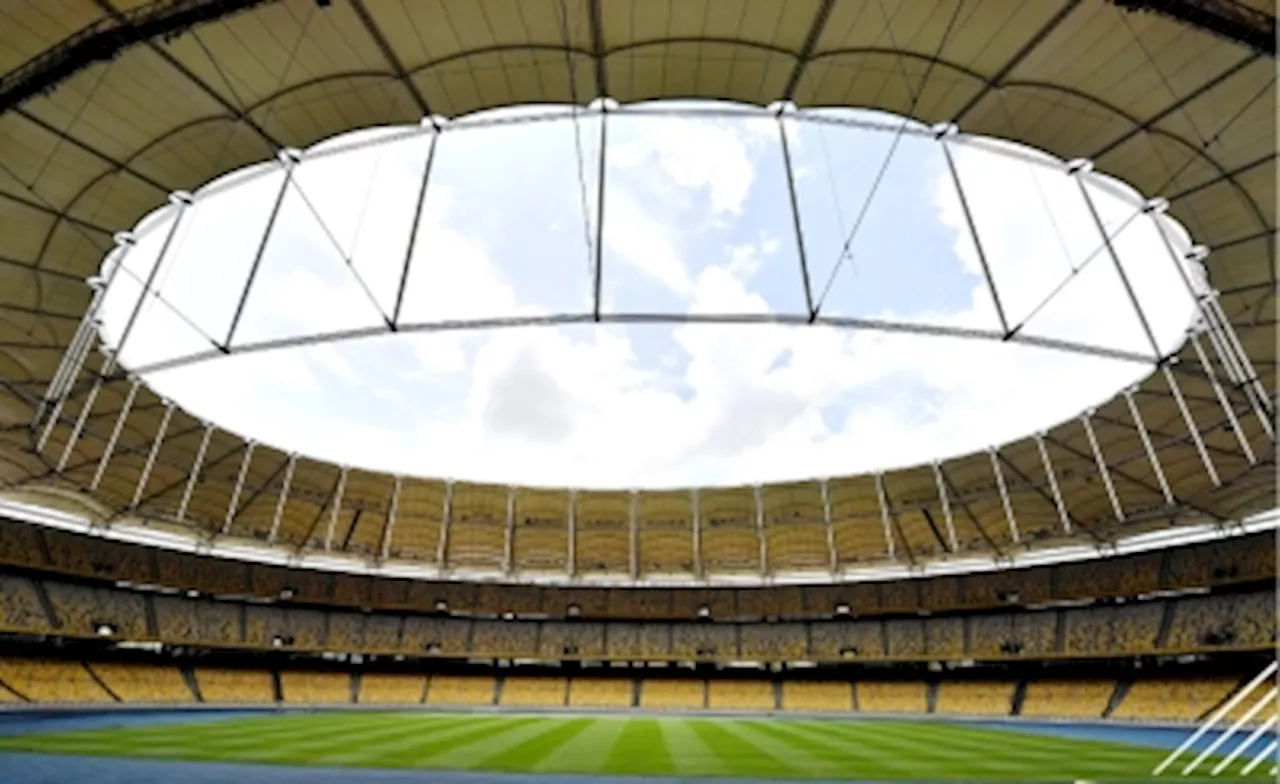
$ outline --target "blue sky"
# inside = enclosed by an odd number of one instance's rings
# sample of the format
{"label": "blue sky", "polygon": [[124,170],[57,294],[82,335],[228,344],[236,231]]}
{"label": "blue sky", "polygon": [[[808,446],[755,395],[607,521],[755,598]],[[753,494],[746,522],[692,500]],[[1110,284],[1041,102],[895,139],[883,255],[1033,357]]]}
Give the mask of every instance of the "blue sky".
{"label": "blue sky", "polygon": [[[783,480],[874,470],[950,456],[1026,435],[1078,413],[1150,372],[1149,366],[1008,344],[818,327],[698,325],[584,326],[389,335],[219,359],[153,374],[147,381],[191,411],[236,432],[285,449],[366,468],[461,479],[584,487],[667,487]],[[630,107],[607,118],[602,292],[604,313],[800,314],[805,302],[781,141],[785,127],[794,170],[805,258],[824,314],[953,327],[999,328],[996,313],[940,142],[924,129],[878,113],[827,109],[783,120],[743,106],[733,117],[671,116],[670,104]],[[590,311],[601,116],[553,106],[466,117],[439,136],[400,312],[403,323]],[[366,131],[317,145],[296,169],[245,303],[232,345],[382,325],[395,308],[431,135],[402,128]],[[1109,256],[1087,259],[1102,243],[1076,181],[1047,156],[997,141],[961,139],[948,141],[1006,314],[1024,333],[1152,353]],[[151,298],[122,354],[133,368],[208,349],[208,338],[225,339],[285,173],[276,163],[202,189],[180,220],[155,280],[164,302]],[[1164,351],[1178,344],[1194,310],[1149,216],[1134,217],[1142,197],[1101,176],[1087,186]],[[143,223],[105,304],[106,335],[115,343],[178,211],[168,206]],[[553,112],[558,119],[463,127],[496,115],[514,121]],[[1182,229],[1164,222],[1178,247],[1190,244]]]}

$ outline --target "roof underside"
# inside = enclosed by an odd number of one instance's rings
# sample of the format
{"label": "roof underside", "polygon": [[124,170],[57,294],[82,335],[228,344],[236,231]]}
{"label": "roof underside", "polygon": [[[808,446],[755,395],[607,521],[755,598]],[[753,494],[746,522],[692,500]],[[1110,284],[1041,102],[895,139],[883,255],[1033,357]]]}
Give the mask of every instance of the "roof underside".
{"label": "roof underside", "polygon": [[[92,376],[84,375],[42,451],[30,422],[90,299],[83,279],[95,273],[116,232],[127,229],[174,190],[190,190],[228,171],[352,129],[517,104],[577,102],[605,95],[623,103],[666,97],[876,108],[1027,143],[1067,160],[1084,157],[1148,195],[1168,198],[1171,214],[1211,250],[1210,279],[1270,402],[1275,386],[1275,62],[1271,56],[1163,13],[1130,13],[1102,0],[1056,2],[820,0],[403,0],[267,1],[19,0],[0,8],[0,96],[21,97],[21,85],[53,84],[0,116],[0,485],[84,498],[131,387],[124,379],[106,382],[74,434]],[[1031,542],[1100,541],[1152,527],[1233,519],[1275,505],[1274,444],[1241,384],[1224,384],[1230,414],[1189,346],[1172,375],[1187,403],[1184,415],[1164,373],[1154,373],[1133,396],[1174,499],[1169,505],[1125,399],[1103,405],[1091,419],[1098,450],[1079,420],[1054,429],[1044,438],[1054,481],[1034,440],[921,469],[868,477],[742,490],[649,494],[517,491],[340,471],[214,431],[203,450],[203,424],[177,410],[147,471],[165,405],[144,387],[139,390],[94,497],[103,518],[135,510],[163,526],[184,509],[184,530],[460,567],[631,574],[826,570],[887,557],[921,562],[951,552],[1009,554]],[[114,59],[86,61],[106,30],[118,36]],[[201,452],[203,472],[195,483],[186,481]],[[1210,370],[1227,374],[1211,352]]]}

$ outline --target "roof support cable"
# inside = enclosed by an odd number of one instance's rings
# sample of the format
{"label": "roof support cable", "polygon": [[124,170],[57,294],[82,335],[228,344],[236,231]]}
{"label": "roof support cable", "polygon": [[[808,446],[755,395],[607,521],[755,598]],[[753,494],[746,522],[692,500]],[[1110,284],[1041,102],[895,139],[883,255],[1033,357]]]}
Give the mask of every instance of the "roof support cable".
{"label": "roof support cable", "polygon": [[935,461],[932,466],[941,506],[944,516],[948,538],[948,542],[952,553],[957,553],[959,549],[955,525],[948,492],[939,463]]}
{"label": "roof support cable", "polygon": [[1185,424],[1194,443],[1206,471],[1215,487],[1221,487],[1221,481],[1215,466],[1205,446],[1197,424],[1187,405],[1179,384],[1169,365],[1165,363],[1162,367],[1163,373],[1177,404]]}
{"label": "roof support cable", "polygon": [[822,479],[819,486],[822,506],[823,521],[829,560],[829,570],[833,577],[837,576],[839,566],[837,549],[835,543],[828,479]]}
{"label": "roof support cable", "polygon": [[79,412],[76,420],[68,439],[64,445],[56,465],[56,470],[59,474],[64,470],[71,455],[82,434],[104,384],[104,377],[100,375],[94,377],[92,386]]}
{"label": "roof support cable", "polygon": [[570,488],[568,496],[567,521],[568,525],[567,558],[567,571],[570,578],[577,577],[576,510],[577,491]]}
{"label": "roof support cable", "polygon": [[806,308],[810,324],[817,320],[818,313],[813,300],[811,279],[808,264],[792,159],[783,112],[783,108],[779,108],[777,115],[778,128],[791,215],[798,259],[801,273]]}
{"label": "roof support cable", "polygon": [[269,545],[275,545],[291,487],[293,477],[297,462],[297,453],[290,453],[287,465],[273,515],[272,522],[267,541]]}
{"label": "roof support cable", "polygon": [[143,495],[155,466],[158,455],[171,422],[175,406],[173,402],[166,400],[164,413],[153,440],[142,471],[135,486],[134,493],[129,505],[129,510],[136,512],[142,500]]}
{"label": "roof support cable", "polygon": [[694,564],[694,573],[697,580],[704,580],[702,545],[701,518],[699,504],[699,492],[696,487],[691,490],[692,534],[692,545]]}
{"label": "roof support cable", "polygon": [[999,294],[997,285],[989,264],[963,184],[945,136],[939,135],[938,142],[942,149],[971,238],[1000,323],[1001,332],[1006,338],[1012,335],[1006,315]]}
{"label": "roof support cable", "polygon": [[601,321],[603,260],[604,239],[603,234],[607,177],[606,162],[608,118],[608,113],[602,106],[597,177],[597,200],[594,254],[594,261],[592,265],[593,279],[592,301],[593,305],[593,317],[596,322]]}
{"label": "roof support cable", "polygon": [[1101,478],[1103,482],[1117,521],[1122,522],[1126,519],[1122,504],[1116,491],[1112,477],[1095,432],[1091,418],[1094,412],[1089,410],[1081,418],[1086,435]]}
{"label": "roof support cable", "polygon": [[448,552],[449,536],[451,527],[454,485],[454,481],[450,480],[445,483],[445,491],[442,506],[442,510],[436,557],[437,568],[443,572],[446,568],[446,560]]}
{"label": "roof support cable", "polygon": [[[170,201],[175,209],[175,213],[155,261],[148,273],[115,347],[107,351],[105,361],[95,380],[93,390],[82,408],[81,415],[69,444],[77,439],[104,379],[109,378],[120,359],[128,340],[131,336],[157,275],[164,264],[173,240],[192,201],[190,194],[183,192],[176,192],[170,195]],[[65,394],[54,407],[54,415],[49,420],[37,443],[37,451],[42,451],[58,420],[66,398]],[[78,363],[82,365],[89,349],[85,346]],[[127,253],[123,253],[117,268],[122,267],[127,259]],[[71,379],[78,377],[80,371],[78,366]],[[64,391],[69,394],[71,385]]]}
{"label": "roof support cable", "polygon": [[1218,328],[1225,337],[1245,376],[1245,386],[1254,390],[1255,404],[1265,412],[1265,416],[1260,415],[1263,425],[1271,439],[1276,440],[1271,421],[1273,410],[1270,395],[1263,384],[1230,321],[1222,310],[1221,305],[1216,296],[1211,296],[1208,301],[1209,312],[1213,314]]}
{"label": "roof support cable", "polygon": [[128,232],[115,235],[116,257],[110,265],[105,279],[94,277],[87,280],[94,292],[92,298],[48,388],[45,398],[40,401],[36,416],[33,421],[40,423],[50,403],[54,404],[56,411],[53,415],[54,420],[60,415],[62,404],[80,371],[85,356],[94,339],[94,332],[100,328],[98,317],[107,293],[111,288],[117,276],[124,267],[124,263],[130,250],[136,243],[135,236]]}
{"label": "roof support cable", "polygon": [[1062,525],[1064,533],[1069,536],[1072,534],[1072,524],[1056,477],[1056,473],[1046,446],[1043,433],[1036,433],[1034,438],[1049,485],[1052,493],[1052,497]]}
{"label": "roof support cable", "polygon": [[333,541],[337,525],[341,512],[349,471],[348,466],[340,466],[340,474],[333,500],[324,543],[324,550],[329,553],[332,549]]}
{"label": "roof support cable", "polygon": [[1149,432],[1134,398],[1133,389],[1126,389],[1123,394],[1130,413],[1141,440],[1148,459],[1152,467],[1167,505],[1173,507],[1177,503],[1168,482],[1157,453],[1151,440]]}
{"label": "roof support cable", "polygon": [[[1218,142],[1224,134],[1250,110],[1255,103],[1266,96],[1273,94],[1276,78],[1274,73],[1261,88],[1240,105],[1239,109],[1210,137],[1203,142],[1200,150],[1206,150]],[[1150,192],[1158,194],[1166,192],[1170,185],[1174,184],[1183,172],[1199,161],[1200,157],[1196,155],[1188,155],[1186,160],[1163,181],[1161,185]]]}
{"label": "roof support cable", "polygon": [[507,489],[504,535],[504,545],[502,561],[502,570],[505,575],[511,576],[514,569],[514,538],[515,516],[515,488],[510,485]]}
{"label": "roof support cable", "polygon": [[637,514],[638,500],[639,493],[632,489],[629,496],[628,513],[629,539],[629,572],[632,580],[637,580],[639,576],[639,538]]}
{"label": "roof support cable", "polygon": [[758,484],[753,487],[753,494],[755,525],[759,542],[759,553],[760,571],[762,578],[769,575],[769,555],[763,503],[762,498],[762,487]]}
{"label": "roof support cable", "polygon": [[887,556],[891,560],[897,560],[894,538],[892,534],[892,524],[884,486],[883,473],[877,472],[875,476],[875,482],[886,547]]}
{"label": "roof support cable", "polygon": [[390,552],[391,544],[397,517],[399,498],[402,487],[402,477],[398,475],[394,477],[393,487],[389,502],[387,514],[379,550],[379,560],[384,561],[388,559]]}
{"label": "roof support cable", "polygon": [[[48,402],[53,403],[46,420],[43,410],[38,412],[34,422],[43,424],[40,436],[36,444],[36,451],[42,452],[54,428],[60,419],[67,400],[71,394],[92,346],[93,339],[87,330],[82,336],[74,339],[64,354],[58,372],[63,374],[62,379],[56,378],[49,386]],[[47,402],[42,402],[41,409],[46,406]]]}
{"label": "roof support cable", "polygon": [[1256,464],[1256,456],[1248,440],[1241,427],[1233,406],[1229,400],[1212,367],[1195,331],[1189,332],[1189,340],[1200,363],[1209,379],[1210,383],[1242,450],[1251,465]]}
{"label": "roof support cable", "polygon": [[239,501],[253,456],[256,443],[252,440],[247,440],[236,482],[229,502],[220,533],[224,536],[228,535],[238,510]]}
{"label": "roof support cable", "polygon": [[[573,127],[577,174],[579,188],[580,206],[583,216],[584,243],[588,264],[588,276],[594,275],[596,265],[592,245],[592,229],[585,169],[585,161],[580,124],[580,110],[575,71],[572,55],[572,42],[565,0],[559,0],[557,5],[559,20],[563,41],[568,83],[571,101],[571,114]],[[603,214],[597,214],[596,219],[599,223],[603,224]],[[602,137],[601,160],[604,154]]]}
{"label": "roof support cable", "polygon": [[1005,477],[1001,466],[998,448],[992,446],[988,451],[993,472],[1002,503],[1003,509],[1014,545],[1020,544],[1020,534],[1011,500],[1007,488]]}
{"label": "roof support cable", "polygon": [[[851,247],[884,178],[901,140],[916,110],[934,68],[952,33],[964,4],[964,0],[958,0],[935,50],[926,67],[920,80],[921,87],[918,91],[914,89],[909,76],[902,67],[901,56],[897,58],[899,71],[904,79],[910,100],[909,106],[895,133],[889,149],[854,222],[845,238],[823,291],[811,311],[814,316],[818,315],[845,259],[851,257]],[[885,31],[893,48],[898,48],[890,27],[887,23]],[[882,1],[880,7],[883,16],[888,20],[889,16]]]}
{"label": "roof support cable", "polygon": [[1133,286],[1108,233],[1084,179],[1089,176],[1092,166],[1083,164],[1076,167],[1074,173],[1077,179],[1077,184],[1090,214],[1119,276],[1125,291],[1151,347],[1154,361],[1158,364],[1164,362],[1164,357],[1145,312],[1140,304]]}
{"label": "roof support cable", "polygon": [[141,378],[134,378],[121,408],[118,413],[111,433],[89,486],[90,491],[97,490],[116,447],[126,421],[131,411],[141,384]]}
{"label": "roof support cable", "polygon": [[285,150],[278,155],[278,159],[284,170],[284,176],[251,264],[229,326],[227,336],[221,347],[223,353],[229,354],[249,296],[253,288],[261,263],[277,222],[282,205],[290,188],[290,184],[301,155],[299,150]]}
{"label": "roof support cable", "polygon": [[[1010,336],[1017,336],[1031,320],[1055,299],[1062,290],[1107,249],[1107,242],[1101,242],[1090,253],[1086,255],[1079,265],[1073,266],[1071,272],[1065,277],[1016,325],[1010,331]],[[1136,211],[1123,221],[1106,237],[1108,241],[1118,237],[1142,212]]]}
{"label": "roof support cable", "polygon": [[360,274],[354,263],[354,249],[350,255],[345,251],[295,177],[289,181],[294,191],[299,197],[307,209],[317,221],[324,235],[342,260],[350,273],[389,329],[394,329],[393,318],[385,312],[365,280]]}
{"label": "roof support cable", "polygon": [[211,423],[205,423],[204,431],[185,485],[176,516],[177,521],[181,524],[185,519],[187,510],[197,482],[201,473],[215,426]]}
{"label": "roof support cable", "polygon": [[[1229,382],[1241,388],[1252,407],[1269,439],[1274,440],[1270,399],[1229,321],[1222,312],[1217,292],[1202,280],[1198,285],[1193,281],[1188,268],[1192,264],[1201,264],[1209,253],[1208,249],[1195,245],[1184,253],[1179,253],[1168,234],[1166,223],[1162,216],[1168,207],[1168,201],[1161,199],[1151,199],[1144,207],[1154,224],[1170,259],[1188,294],[1196,304],[1204,330],[1208,335]],[[1201,358],[1207,374],[1212,372],[1207,361]]]}
{"label": "roof support cable", "polygon": [[1027,169],[1037,194],[1039,200],[1044,208],[1052,229],[1055,238],[1072,275],[1076,274],[1078,270],[1070,255],[1065,238],[1055,216],[1055,212],[1051,206],[1038,178],[1036,172],[1037,166],[1028,164]]}
{"label": "roof support cable", "polygon": [[418,192],[405,255],[397,288],[397,293],[390,324],[390,328],[394,331],[398,330],[412,262],[420,236],[422,216],[426,205],[427,191],[434,164],[440,133],[433,130]]}

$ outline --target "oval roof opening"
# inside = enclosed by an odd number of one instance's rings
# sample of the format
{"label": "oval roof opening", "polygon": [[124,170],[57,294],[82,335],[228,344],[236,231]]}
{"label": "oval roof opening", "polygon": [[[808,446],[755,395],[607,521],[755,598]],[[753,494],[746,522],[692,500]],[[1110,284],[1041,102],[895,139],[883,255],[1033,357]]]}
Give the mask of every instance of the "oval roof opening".
{"label": "oval roof opening", "polygon": [[1099,404],[1145,376],[1184,341],[1204,279],[1185,231],[1122,182],[1025,147],[862,110],[789,110],[683,101],[618,107],[528,107],[483,113],[442,124],[360,131],[227,175],[149,215],[104,264],[103,337],[128,368],[187,410],[252,439],[321,459],[396,473],[521,484],[584,487],[664,487],[753,483],[864,472],[940,459],[1026,436]]}

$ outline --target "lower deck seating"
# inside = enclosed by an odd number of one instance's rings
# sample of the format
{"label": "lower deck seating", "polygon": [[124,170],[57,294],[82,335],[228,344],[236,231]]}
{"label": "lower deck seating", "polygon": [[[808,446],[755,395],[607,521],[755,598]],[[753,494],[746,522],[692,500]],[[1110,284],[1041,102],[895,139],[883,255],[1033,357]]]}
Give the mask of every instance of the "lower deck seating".
{"label": "lower deck seating", "polygon": [[1028,683],[1021,712],[1022,716],[1069,718],[1102,718],[1115,690],[1116,682],[1104,680],[1047,680]]}
{"label": "lower deck seating", "polygon": [[384,674],[366,674],[360,677],[359,702],[365,704],[416,704],[422,702],[427,680],[425,676],[419,675]]}
{"label": "lower deck seating", "polygon": [[902,713],[927,713],[927,686],[920,682],[889,682],[861,681],[856,684],[857,704],[859,710],[867,712]]}
{"label": "lower deck seating", "polygon": [[432,705],[490,705],[494,704],[495,688],[494,678],[484,677],[453,676],[432,676],[429,681],[426,702]]}
{"label": "lower deck seating", "polygon": [[563,678],[547,677],[508,677],[503,684],[499,703],[506,706],[521,706],[538,707],[563,706],[566,700],[567,680]]}
{"label": "lower deck seating", "polygon": [[1132,684],[1111,717],[1120,719],[1153,720],[1175,720],[1190,721],[1198,719],[1224,701],[1238,685],[1238,678],[1222,678],[1174,679],[1153,679],[1138,681]]}
{"label": "lower deck seating", "polygon": [[1001,716],[1011,714],[1015,683],[1011,682],[960,681],[944,683],[938,689],[935,712],[940,714]]}
{"label": "lower deck seating", "polygon": [[347,673],[323,672],[300,672],[282,671],[279,676],[282,699],[287,702],[314,704],[340,704],[352,702],[351,676]]}
{"label": "lower deck seating", "polygon": [[5,659],[0,659],[0,681],[16,694],[33,702],[72,703],[90,703],[113,702],[113,698],[105,691],[80,662],[59,660],[25,659]]}
{"label": "lower deck seating", "polygon": [[794,682],[783,684],[781,706],[783,710],[800,711],[834,711],[847,712],[853,709],[853,688],[848,682]]}
{"label": "lower deck seating", "polygon": [[275,694],[270,673],[262,670],[201,668],[196,670],[196,680],[204,701],[210,703],[237,703],[242,704],[275,702]]}
{"label": "lower deck seating", "polygon": [[573,678],[570,683],[569,694],[569,705],[573,707],[612,708],[626,708],[632,705],[635,688],[635,682],[629,679],[587,678]]}
{"label": "lower deck seating", "polygon": [[701,680],[665,680],[642,680],[640,692],[640,707],[656,709],[698,709],[705,707],[706,683]]}
{"label": "lower deck seating", "polygon": [[708,683],[707,702],[709,708],[719,710],[773,711],[776,707],[773,684],[769,681],[731,680],[713,680]]}
{"label": "lower deck seating", "polygon": [[106,687],[123,702],[158,703],[183,703],[193,701],[194,696],[178,667],[139,664],[95,663],[89,666]]}

